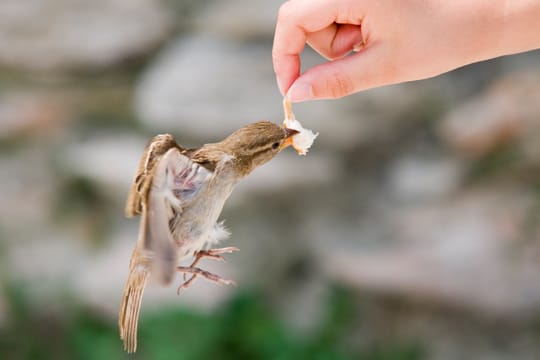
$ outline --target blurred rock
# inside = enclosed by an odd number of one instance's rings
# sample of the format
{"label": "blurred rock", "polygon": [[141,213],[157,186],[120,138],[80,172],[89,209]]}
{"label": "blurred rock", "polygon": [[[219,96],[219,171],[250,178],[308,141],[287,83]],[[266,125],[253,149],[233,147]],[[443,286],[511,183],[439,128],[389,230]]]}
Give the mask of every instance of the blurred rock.
{"label": "blurred rock", "polygon": [[537,116],[540,111],[540,76],[535,69],[527,72],[512,73],[498,80],[485,92],[473,98],[448,114],[441,123],[440,132],[443,138],[458,150],[473,156],[482,156],[504,145],[522,138],[532,131],[536,140],[540,134],[540,127]]}
{"label": "blurred rock", "polygon": [[87,139],[67,144],[63,152],[60,160],[66,172],[72,174],[90,179],[104,188],[115,193],[120,192],[124,197],[128,192],[130,187],[141,157],[148,140],[139,136],[123,133],[101,133]]}
{"label": "blurred rock", "polygon": [[13,139],[20,136],[33,136],[42,138],[49,134],[49,135],[63,131],[68,118],[69,112],[65,103],[53,97],[41,94],[36,94],[20,92],[11,92],[13,93],[3,94],[0,98],[0,140]]}
{"label": "blurred rock", "polygon": [[277,156],[272,161],[257,169],[245,179],[240,182],[237,190],[231,199],[232,204],[238,202],[245,196],[250,196],[256,194],[286,193],[297,187],[315,187],[335,181],[343,175],[343,164],[335,157],[323,154],[310,154],[306,157],[298,155],[291,149],[285,151]]}
{"label": "blurred rock", "polygon": [[148,127],[162,131],[177,131],[179,140],[184,136],[196,136],[209,142],[219,140],[241,125],[265,118],[281,118],[280,109],[275,106],[280,103],[278,92],[275,86],[269,54],[265,48],[260,46],[248,46],[235,42],[207,37],[195,37],[177,41],[163,51],[157,59],[147,70],[138,85],[135,105],[141,119]]}
{"label": "blurred rock", "polygon": [[32,224],[32,228],[46,227],[51,220],[51,205],[54,200],[56,188],[55,182],[56,178],[53,172],[48,152],[38,146],[28,145],[24,149],[14,152],[0,152],[0,197],[2,204],[0,208],[0,229],[6,232],[4,243],[16,242],[25,237],[21,234],[28,230],[28,224]]}
{"label": "blurred rock", "polygon": [[123,60],[145,54],[164,40],[168,33],[173,19],[157,0],[99,0],[93,1],[73,0],[39,0],[29,1],[5,0],[0,3],[0,63],[13,68],[43,71],[48,70],[87,69],[101,68],[115,64]]}
{"label": "blurred rock", "polygon": [[233,0],[224,2],[220,1],[214,1],[207,5],[204,10],[199,13],[194,20],[195,30],[200,33],[209,33],[231,37],[238,39],[259,39],[263,38],[272,39],[278,10],[284,0],[267,0],[260,2],[256,2],[248,0]]}
{"label": "blurred rock", "polygon": [[450,194],[458,189],[463,175],[463,165],[456,159],[431,156],[431,158],[426,156],[421,157],[408,154],[398,158],[389,168],[388,183],[390,189],[390,193],[400,200],[418,200],[433,199]]}
{"label": "blurred rock", "polygon": [[66,228],[61,229],[53,227],[49,223],[49,226],[42,226],[38,229],[29,229],[25,235],[25,239],[12,244],[8,250],[7,255],[10,272],[15,280],[39,284],[40,289],[35,290],[47,292],[47,283],[57,286],[63,282],[69,280],[78,266],[82,264],[81,260],[86,256],[86,250],[76,233]]}
{"label": "blurred rock", "polygon": [[486,315],[499,316],[524,317],[540,305],[540,286],[537,280],[540,269],[538,257],[527,256],[529,235],[526,223],[532,204],[526,191],[495,188],[463,193],[447,202],[403,205],[387,204],[379,215],[383,217],[378,221],[387,227],[389,236],[394,237],[394,241],[384,243],[373,249],[361,249],[361,243],[370,239],[350,238],[348,249],[330,248],[321,240],[321,258],[325,271],[333,279],[364,290],[393,295],[406,299],[452,306],[473,310]]}

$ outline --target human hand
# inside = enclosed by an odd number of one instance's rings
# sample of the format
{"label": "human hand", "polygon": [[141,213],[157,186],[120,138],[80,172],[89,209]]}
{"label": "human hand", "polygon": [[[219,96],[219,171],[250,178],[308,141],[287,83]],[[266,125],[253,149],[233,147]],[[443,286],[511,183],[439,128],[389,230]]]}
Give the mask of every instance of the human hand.
{"label": "human hand", "polygon": [[[540,45],[540,37],[524,39],[519,31],[505,31],[505,25],[520,18],[521,30],[530,30],[531,24],[538,24],[539,2],[528,13],[524,6],[504,5],[504,0],[459,0],[455,1],[435,0],[420,1],[416,0],[292,0],[283,4],[279,12],[276,28],[272,55],[279,88],[293,102],[317,99],[338,98],[363,90],[389,84],[431,77],[470,63],[509,53],[527,50]],[[300,75],[300,55],[306,43],[330,61],[311,68]],[[350,54],[354,48],[358,52]],[[525,2],[516,0],[516,4]]]}

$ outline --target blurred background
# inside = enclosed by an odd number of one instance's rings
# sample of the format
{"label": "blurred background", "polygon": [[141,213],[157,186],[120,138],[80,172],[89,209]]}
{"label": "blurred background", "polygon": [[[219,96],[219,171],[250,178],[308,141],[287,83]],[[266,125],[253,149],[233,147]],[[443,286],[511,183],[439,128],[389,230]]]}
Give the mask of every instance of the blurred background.
{"label": "blurred background", "polygon": [[[143,303],[137,359],[540,359],[540,52],[533,52],[470,66],[430,80],[371,90],[340,100],[299,104],[294,107],[297,118],[320,134],[308,156],[300,157],[289,149],[241,183],[227,203],[222,215],[233,235],[225,246],[238,246],[242,251],[227,255],[227,263],[204,262],[202,267],[237,281],[238,287],[220,287],[202,280],[177,296],[175,287],[148,286]],[[283,114],[271,64],[272,31],[281,0],[160,0],[1,0],[0,9],[0,359],[126,359],[117,330],[117,313],[139,220],[124,218],[123,207],[138,161],[149,138],[157,133],[172,132],[184,146],[193,147],[220,139],[251,121],[266,119],[281,123]],[[310,66],[322,60],[307,48],[303,61]]]}

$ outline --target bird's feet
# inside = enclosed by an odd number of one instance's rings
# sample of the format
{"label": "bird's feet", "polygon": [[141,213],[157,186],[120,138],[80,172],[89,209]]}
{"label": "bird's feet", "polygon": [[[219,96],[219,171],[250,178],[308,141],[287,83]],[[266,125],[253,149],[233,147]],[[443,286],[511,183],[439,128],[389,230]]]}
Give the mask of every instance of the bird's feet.
{"label": "bird's feet", "polygon": [[[230,253],[240,250],[236,247],[227,247],[225,248],[203,250],[199,251],[195,254],[195,258],[191,265],[186,267],[184,266],[178,266],[177,271],[185,273],[183,275],[184,283],[178,287],[177,292],[179,295],[180,290],[188,287],[195,279],[199,275],[211,281],[221,285],[235,285],[235,281],[224,279],[217,275],[201,269],[196,266],[201,259],[206,257],[221,261],[225,261],[225,258],[220,254]],[[186,273],[194,274],[190,278],[186,280]]]}

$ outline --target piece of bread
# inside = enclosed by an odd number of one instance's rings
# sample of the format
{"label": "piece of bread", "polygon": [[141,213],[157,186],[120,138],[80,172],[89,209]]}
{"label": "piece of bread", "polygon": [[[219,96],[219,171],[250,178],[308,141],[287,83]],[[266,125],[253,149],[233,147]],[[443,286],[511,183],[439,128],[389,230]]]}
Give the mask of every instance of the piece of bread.
{"label": "piece of bread", "polygon": [[283,125],[285,128],[294,129],[300,132],[292,137],[292,145],[299,155],[305,155],[313,143],[318,134],[309,129],[304,128],[301,124],[295,117],[292,111],[292,107],[290,102],[285,96],[283,103],[285,118]]}

